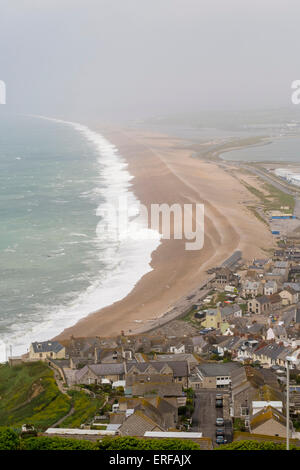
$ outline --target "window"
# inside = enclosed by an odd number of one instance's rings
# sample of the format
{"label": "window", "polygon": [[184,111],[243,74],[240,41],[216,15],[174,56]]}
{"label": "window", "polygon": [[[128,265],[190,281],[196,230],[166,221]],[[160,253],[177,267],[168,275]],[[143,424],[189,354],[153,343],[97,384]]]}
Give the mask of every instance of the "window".
{"label": "window", "polygon": [[241,410],[240,412],[241,416],[249,416],[249,408],[244,406],[241,406]]}

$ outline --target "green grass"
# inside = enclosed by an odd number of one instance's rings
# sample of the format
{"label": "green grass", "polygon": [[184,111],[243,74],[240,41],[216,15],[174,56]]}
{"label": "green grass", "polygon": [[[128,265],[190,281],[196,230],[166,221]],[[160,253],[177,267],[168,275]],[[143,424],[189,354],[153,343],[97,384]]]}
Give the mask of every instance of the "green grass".
{"label": "green grass", "polygon": [[92,398],[84,392],[78,391],[70,391],[68,392],[72,399],[72,403],[75,410],[73,414],[68,417],[61,423],[60,422],[60,427],[69,428],[78,428],[80,425],[85,423],[98,414],[104,402],[104,398]]}
{"label": "green grass", "polygon": [[44,363],[40,362],[26,363],[12,367],[5,365],[0,366],[0,425],[19,427],[23,424],[28,423],[32,424],[41,430],[45,429],[67,414],[71,406],[71,400],[68,396],[61,393],[58,388],[53,375],[53,371]]}
{"label": "green grass", "polygon": [[[264,207],[265,211],[269,211],[278,210],[284,213],[293,213],[295,205],[295,199],[293,196],[282,191],[272,185],[268,183],[263,183],[262,188],[269,194],[266,194],[258,189],[252,186],[247,183],[242,181],[242,183],[247,189],[250,192],[258,198]],[[259,219],[263,220],[259,214],[255,214]],[[255,208],[251,207],[248,208],[254,212]],[[288,207],[288,209],[281,209],[281,207]]]}
{"label": "green grass", "polygon": [[281,206],[287,206],[290,208],[288,209],[284,209],[281,211],[288,213],[292,212],[294,211],[295,203],[295,198],[291,195],[284,192],[271,185],[272,184],[265,183],[264,188],[269,192],[270,196],[269,206],[269,210],[275,210],[279,209],[280,211]]}

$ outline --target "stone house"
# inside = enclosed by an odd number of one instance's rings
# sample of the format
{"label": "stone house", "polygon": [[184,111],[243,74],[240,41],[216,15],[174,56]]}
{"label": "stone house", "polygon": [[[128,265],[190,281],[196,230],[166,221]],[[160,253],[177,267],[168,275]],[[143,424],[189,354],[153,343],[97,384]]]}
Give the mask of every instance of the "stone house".
{"label": "stone house", "polygon": [[298,302],[298,294],[293,288],[289,287],[286,288],[280,292],[279,291],[279,296],[281,297],[283,306],[284,305],[288,305],[295,304]]}
{"label": "stone house", "polygon": [[285,364],[285,362],[282,358],[281,354],[290,351],[283,344],[279,344],[274,342],[272,342],[260,348],[255,350],[253,354],[253,360],[258,361],[265,366],[270,367],[273,365],[278,365],[280,366]]}
{"label": "stone house", "polygon": [[249,428],[249,420],[255,410],[253,408],[253,404],[255,400],[274,401],[282,402],[282,394],[277,383],[273,377],[266,377],[262,371],[248,365],[235,370],[232,373],[231,393],[232,397],[231,414],[233,417],[245,420],[245,426]]}
{"label": "stone house", "polygon": [[270,308],[271,312],[275,312],[280,309],[282,308],[282,299],[280,295],[276,293],[269,296],[270,304]]}
{"label": "stone house", "polygon": [[233,354],[233,357],[237,351],[239,347],[244,341],[243,339],[237,336],[233,336],[217,344],[217,352],[222,358],[227,351]]}
{"label": "stone house", "polygon": [[87,365],[82,368],[75,373],[75,382],[78,384],[100,384],[104,381],[109,381],[112,385],[112,383],[120,380],[124,380],[125,376],[125,365],[122,363],[112,363],[110,364],[106,363],[104,364],[93,364]]}
{"label": "stone house", "polygon": [[247,304],[247,308],[249,313],[264,314],[268,313],[270,311],[271,307],[270,298],[264,295],[260,296],[253,299],[248,300]]}
{"label": "stone house", "polygon": [[121,399],[119,409],[121,413],[125,414],[126,418],[119,429],[120,435],[143,436],[145,432],[145,427],[153,429],[146,429],[149,431],[154,431],[158,428],[165,431],[176,428],[178,417],[178,408],[176,402],[169,401],[159,397],[152,397],[154,398],[142,399],[137,399],[127,400]]}
{"label": "stone house", "polygon": [[207,347],[207,341],[202,337],[204,336],[200,335],[198,336],[194,336],[190,338],[191,348],[193,353],[200,354],[204,352]]}
{"label": "stone house", "polygon": [[231,375],[233,370],[239,368],[240,366],[239,364],[232,362],[226,363],[207,363],[199,364],[196,368],[196,374],[199,381],[194,383],[200,384],[199,388],[217,389],[222,388],[228,388],[231,383]]}
{"label": "stone house", "polygon": [[169,347],[169,352],[173,354],[178,354],[187,352],[185,350],[185,345],[183,342],[179,341],[172,341]]}
{"label": "stone house", "polygon": [[245,297],[249,296],[256,297],[264,292],[263,291],[263,286],[261,282],[261,281],[254,280],[254,281],[247,279],[243,281],[242,286],[242,296]]}
{"label": "stone house", "polygon": [[[286,437],[286,417],[282,413],[270,406],[268,406],[261,411],[257,413],[251,418],[249,427],[251,433],[258,434],[274,436]],[[291,421],[290,426],[291,431],[293,430]]]}
{"label": "stone house", "polygon": [[141,410],[136,410],[122,423],[117,432],[122,436],[129,436],[144,437],[145,432],[149,431],[154,432],[165,431],[165,429],[161,427],[158,423],[148,416]]}
{"label": "stone house", "polygon": [[276,293],[277,293],[278,289],[277,282],[273,280],[273,281],[270,280],[266,282],[264,286],[264,295],[269,296],[267,295],[272,295]]}
{"label": "stone house", "polygon": [[66,355],[66,351],[65,347],[60,344],[59,342],[55,341],[46,341],[42,342],[35,342],[31,343],[29,350],[29,360],[33,361],[40,360],[44,361],[48,359],[64,359]]}
{"label": "stone house", "polygon": [[276,340],[282,340],[287,338],[287,333],[285,327],[281,325],[276,325],[274,326],[269,328],[266,333],[266,339],[267,341]]}
{"label": "stone house", "polygon": [[126,377],[134,376],[136,382],[139,381],[151,381],[151,377],[157,375],[163,375],[170,376],[175,383],[179,383],[186,387],[188,386],[189,368],[187,361],[168,361],[164,362],[154,361],[148,361],[150,362],[132,363],[126,363]]}
{"label": "stone house", "polygon": [[216,270],[215,277],[212,283],[214,287],[223,289],[227,284],[232,284],[230,285],[236,286],[238,283],[238,279],[231,270],[227,267],[221,267]]}

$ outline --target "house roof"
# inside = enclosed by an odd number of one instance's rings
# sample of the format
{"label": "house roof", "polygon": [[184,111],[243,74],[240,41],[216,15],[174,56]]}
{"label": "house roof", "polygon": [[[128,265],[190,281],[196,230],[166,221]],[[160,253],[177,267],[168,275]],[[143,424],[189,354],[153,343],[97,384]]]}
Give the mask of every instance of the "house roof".
{"label": "house roof", "polygon": [[233,336],[218,344],[218,347],[223,348],[230,350],[234,348],[238,347],[238,345],[244,341],[244,340],[237,336]]}
{"label": "house roof", "polygon": [[275,360],[278,356],[281,353],[286,349],[285,346],[275,343],[271,343],[255,351],[255,354],[259,356],[266,356],[270,358]]}
{"label": "house roof", "polygon": [[236,304],[232,304],[234,305],[228,306],[221,308],[221,315],[226,317],[227,316],[234,314],[236,312],[241,310],[240,306]]}
{"label": "house roof", "polygon": [[255,429],[259,426],[272,419],[278,422],[284,426],[286,426],[286,417],[276,409],[270,406],[267,406],[267,407],[260,411],[254,415],[250,422],[251,430]]}
{"label": "house roof", "polygon": [[55,341],[45,341],[43,342],[33,342],[32,345],[34,353],[51,352],[53,352],[57,353],[63,349],[64,349],[64,345],[63,347],[59,342]]}
{"label": "house roof", "polygon": [[261,284],[261,283],[262,282],[258,281],[245,280],[243,284],[243,288],[246,289],[256,289],[254,290],[258,289]]}
{"label": "house roof", "polygon": [[143,412],[140,410],[136,410],[133,414],[128,417],[120,427],[119,431],[122,435],[137,436],[144,436],[145,432],[155,430],[153,429],[160,428],[161,431],[165,431],[161,426]]}
{"label": "house roof", "polygon": [[131,388],[132,386],[132,395],[143,395],[148,397],[152,395],[163,397],[178,397],[182,396],[182,386],[180,383],[168,382],[160,382],[153,381],[149,382],[142,383],[138,382],[133,382]]}
{"label": "house roof", "polygon": [[248,329],[248,332],[253,333],[251,334],[255,334],[259,333],[264,330],[265,326],[264,324],[256,323],[252,324]]}
{"label": "house roof", "polygon": [[209,377],[226,376],[231,375],[232,371],[242,366],[239,366],[241,365],[236,363],[230,362],[227,363],[204,363],[197,366],[197,368],[203,376]]}
{"label": "house roof", "polygon": [[258,303],[262,305],[268,303],[270,303],[270,298],[267,296],[263,295],[261,296],[255,298],[255,299]]}
{"label": "house roof", "polygon": [[271,304],[277,303],[281,303],[281,299],[282,300],[280,295],[276,293],[273,294],[269,296],[269,300]]}
{"label": "house roof", "polygon": [[76,381],[79,382],[89,370],[91,371],[97,376],[102,377],[100,376],[111,375],[117,375],[124,374],[125,371],[123,363],[112,363],[114,364],[107,363],[103,363],[105,364],[94,364],[86,365],[81,369],[77,371],[76,370],[75,378],[76,376]]}
{"label": "house roof", "polygon": [[124,374],[125,371],[123,363],[105,363],[101,364],[93,364],[88,366],[95,374],[99,376],[110,375],[115,375]]}
{"label": "house roof", "polygon": [[180,377],[187,376],[188,372],[188,365],[187,361],[168,361],[162,362],[154,361],[150,361],[146,363],[139,363],[127,362],[127,372],[129,373],[133,366],[141,373],[146,373],[149,366],[152,366],[159,374],[166,365],[172,369],[174,377]]}

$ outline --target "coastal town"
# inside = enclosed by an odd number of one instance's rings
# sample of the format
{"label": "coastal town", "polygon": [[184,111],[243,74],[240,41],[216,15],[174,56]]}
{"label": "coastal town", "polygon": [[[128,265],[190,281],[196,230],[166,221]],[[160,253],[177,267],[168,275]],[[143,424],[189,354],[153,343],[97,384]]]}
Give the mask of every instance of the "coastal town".
{"label": "coastal town", "polygon": [[178,438],[195,441],[204,449],[212,449],[220,445],[241,440],[284,442],[287,435],[296,446],[300,446],[300,380],[299,369],[300,347],[300,270],[299,266],[300,246],[288,239],[272,256],[244,263],[241,252],[237,251],[220,266],[209,271],[206,284],[188,298],[189,308],[176,318],[141,334],[125,334],[123,330],[117,337],[72,337],[67,341],[32,342],[26,355],[9,358],[9,367],[13,369],[42,361],[52,370],[59,390],[63,394],[82,393],[88,399],[98,400],[99,406],[90,414],[72,423],[72,414],[76,413],[76,401],[60,420],[39,431],[44,436],[70,437],[95,441],[108,436],[132,436],[145,439]]}

